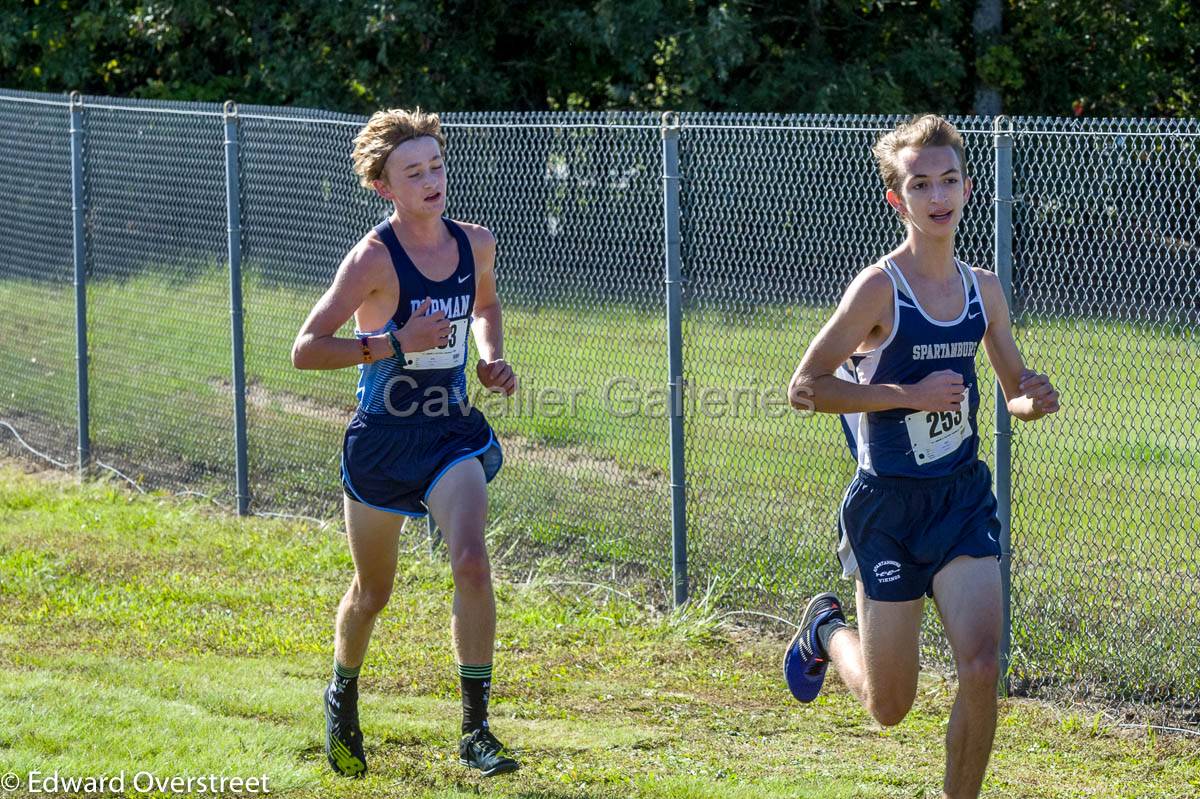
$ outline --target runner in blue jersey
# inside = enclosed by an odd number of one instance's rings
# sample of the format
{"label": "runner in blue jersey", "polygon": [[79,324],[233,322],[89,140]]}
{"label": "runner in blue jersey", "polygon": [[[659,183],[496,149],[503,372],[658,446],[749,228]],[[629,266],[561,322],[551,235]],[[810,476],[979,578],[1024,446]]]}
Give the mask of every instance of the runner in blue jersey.
{"label": "runner in blue jersey", "polygon": [[[419,111],[385,110],[374,114],[356,138],[353,161],[362,184],[392,204],[394,212],[360,240],[341,263],[331,285],[312,310],[295,340],[292,356],[295,367],[305,369],[359,368],[358,408],[345,433],[341,462],[346,530],[356,573],[337,611],[333,676],[324,694],[327,757],[335,773],[362,777],[367,766],[357,707],[358,677],[376,618],[389,601],[397,564],[399,534],[405,519],[433,514],[447,544],[455,588],[450,629],[462,692],[463,718],[458,749],[460,762],[489,776],[518,768],[487,724],[495,630],[495,605],[484,535],[488,501],[486,485],[502,466],[501,448],[482,413],[468,403],[465,372],[468,333],[473,332],[480,357],[474,371],[484,387],[511,396],[517,380],[503,356],[502,316],[494,278],[495,238],[486,228],[444,217],[447,187],[443,137],[437,116]],[[334,334],[353,316],[356,324],[355,338],[339,338]]]}
{"label": "runner in blue jersey", "polygon": [[793,407],[839,414],[858,469],[840,507],[838,553],[844,577],[857,580],[857,630],[847,624],[839,598],[828,592],[811,599],[783,661],[789,689],[803,703],[816,698],[831,660],[844,683],[881,725],[897,725],[911,708],[917,688],[919,635],[925,597],[933,597],[955,657],[959,686],[946,734],[945,798],[978,797],[989,757],[995,726],[1002,611],[999,529],[989,469],[978,457],[977,413],[981,389],[975,367],[976,351],[982,342],[1013,416],[1027,422],[1058,411],[1058,394],[1045,375],[1026,370],[1014,340],[1003,290],[994,273],[964,265],[954,257],[955,232],[971,190],[960,133],[944,119],[925,114],[881,137],[874,150],[886,188],[886,199],[906,224],[907,236],[901,246],[854,278],[835,312],[810,345],[788,387]]}

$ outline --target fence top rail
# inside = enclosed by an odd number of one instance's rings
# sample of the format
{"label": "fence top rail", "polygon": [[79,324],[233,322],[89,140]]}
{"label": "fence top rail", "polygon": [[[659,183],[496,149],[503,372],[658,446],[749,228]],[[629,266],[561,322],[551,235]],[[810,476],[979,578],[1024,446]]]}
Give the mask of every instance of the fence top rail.
{"label": "fence top rail", "polygon": [[223,113],[219,111],[212,111],[196,109],[163,108],[149,107],[135,107],[85,102],[82,106],[88,110],[106,110],[124,112],[159,114],[167,114],[187,116],[210,117],[224,117]]}
{"label": "fence top rail", "polygon": [[[640,124],[586,123],[562,123],[554,122],[532,123],[499,123],[442,121],[442,128],[489,129],[610,129],[660,130],[660,125]],[[238,113],[240,119],[275,121],[305,124],[319,124],[361,127],[365,122],[365,118],[358,120],[345,120],[251,113]]]}
{"label": "fence top rail", "polygon": [[[859,132],[878,133],[893,129],[893,125],[885,124],[869,126],[829,125],[818,124],[804,125],[770,124],[701,123],[683,121],[678,125],[682,129],[705,130],[779,131],[784,132],[792,131],[809,132]],[[993,129],[976,129],[959,127],[959,132],[965,134],[993,134]]]}
{"label": "fence top rail", "polygon": [[70,107],[71,103],[68,98],[58,99],[52,99],[36,97],[30,97],[2,94],[0,94],[0,102],[21,103],[49,106]]}
{"label": "fence top rail", "polygon": [[1200,138],[1200,130],[1191,131],[1183,130],[1168,130],[1148,131],[1126,130],[1047,130],[1031,128],[1015,128],[1013,134],[1021,136],[1093,136],[1116,137],[1160,137],[1183,138]]}

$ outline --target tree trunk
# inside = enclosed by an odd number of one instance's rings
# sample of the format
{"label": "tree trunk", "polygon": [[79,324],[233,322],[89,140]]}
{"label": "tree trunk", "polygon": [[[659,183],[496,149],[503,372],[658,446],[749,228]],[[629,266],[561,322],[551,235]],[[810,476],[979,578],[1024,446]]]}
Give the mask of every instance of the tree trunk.
{"label": "tree trunk", "polygon": [[[1002,32],[1003,0],[978,0],[972,21],[976,58],[980,56],[990,44],[996,41]],[[998,116],[1002,110],[1000,94],[997,88],[984,83],[977,72],[974,108],[977,115]]]}

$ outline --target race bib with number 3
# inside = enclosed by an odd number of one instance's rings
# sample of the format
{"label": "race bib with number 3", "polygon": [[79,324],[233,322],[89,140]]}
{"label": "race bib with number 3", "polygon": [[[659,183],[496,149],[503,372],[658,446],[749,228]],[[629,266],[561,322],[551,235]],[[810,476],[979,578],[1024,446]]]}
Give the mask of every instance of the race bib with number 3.
{"label": "race bib with number 3", "polygon": [[904,417],[912,447],[912,452],[917,465],[924,465],[956,452],[962,443],[972,435],[972,431],[967,414],[969,403],[969,387],[963,393],[960,409],[952,412],[933,412],[921,411],[910,414]]}
{"label": "race bib with number 3", "polygon": [[462,366],[465,362],[467,346],[467,334],[469,319],[465,318],[451,321],[449,335],[446,343],[441,346],[414,353],[405,353],[406,359],[405,368],[412,370],[424,370],[447,369]]}

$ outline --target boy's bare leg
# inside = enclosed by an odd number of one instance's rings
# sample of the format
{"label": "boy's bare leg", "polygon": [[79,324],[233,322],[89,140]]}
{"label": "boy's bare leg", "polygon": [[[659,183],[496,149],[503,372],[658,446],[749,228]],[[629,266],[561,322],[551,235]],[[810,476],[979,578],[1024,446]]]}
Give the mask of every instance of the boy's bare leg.
{"label": "boy's bare leg", "polygon": [[999,675],[999,644],[1002,622],[1002,588],[999,564],[995,558],[960,557],[945,566],[934,578],[935,600],[955,657],[959,686],[949,723],[946,740],[946,771],[943,791],[946,799],[974,799],[978,796],[991,752],[997,716],[997,690]]}
{"label": "boy's bare leg", "polygon": [[336,662],[347,668],[359,668],[363,662],[376,619],[389,600],[396,572],[399,534],[403,526],[403,517],[369,507],[346,496],[344,502],[348,543],[355,566],[355,575],[349,588],[340,602],[337,613],[334,654]]}
{"label": "boy's bare leg", "polygon": [[925,598],[904,602],[879,602],[867,598],[860,579],[857,583],[857,630],[848,627],[837,630],[829,640],[829,655],[841,679],[877,721],[886,726],[898,724],[906,715],[915,698],[919,668],[919,635]]}

